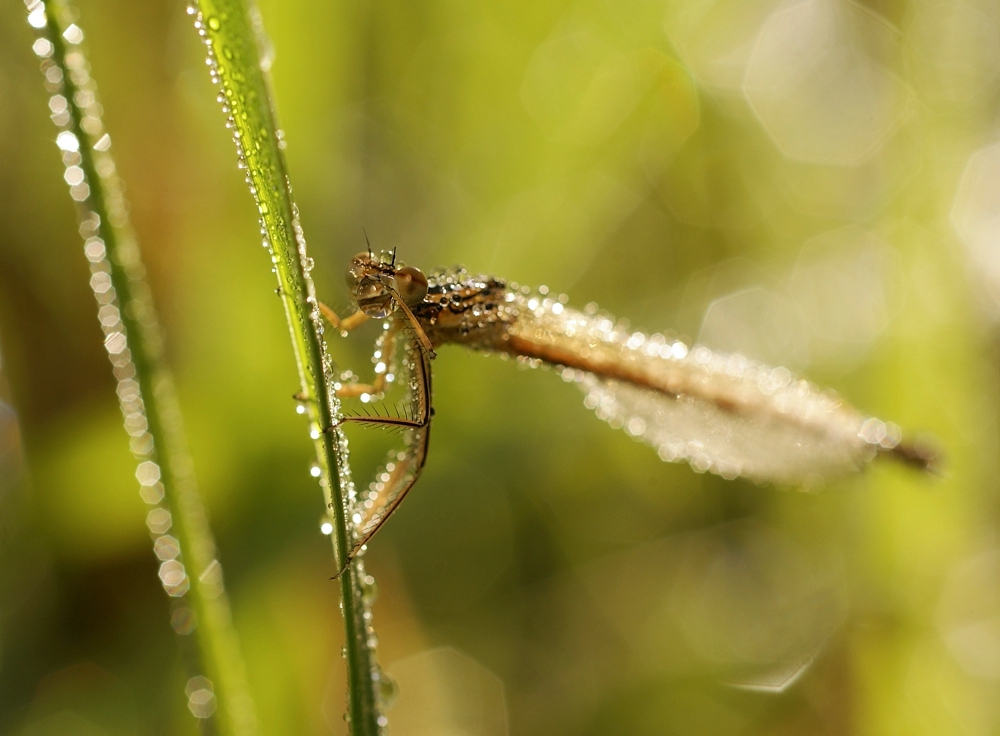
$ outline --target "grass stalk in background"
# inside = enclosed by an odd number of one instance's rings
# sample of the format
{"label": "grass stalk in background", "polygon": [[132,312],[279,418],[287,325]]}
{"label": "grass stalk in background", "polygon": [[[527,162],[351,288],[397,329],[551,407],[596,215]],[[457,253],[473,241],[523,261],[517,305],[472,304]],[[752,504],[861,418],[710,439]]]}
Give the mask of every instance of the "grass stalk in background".
{"label": "grass stalk in background", "polygon": [[[323,328],[314,287],[310,274],[312,267],[293,200],[283,153],[283,135],[277,125],[269,89],[267,44],[259,13],[244,0],[201,0],[189,11],[196,15],[196,28],[206,44],[213,81],[221,88],[220,98],[237,146],[238,159],[260,214],[261,230],[278,279],[278,292],[284,306],[300,376],[304,411],[308,413],[320,471],[320,480],[330,517],[337,570],[343,569],[346,553],[352,548],[355,530],[350,514],[355,495],[347,463],[347,440],[335,425],[340,409],[333,388],[333,368],[322,338]],[[339,578],[344,619],[348,685],[348,717],[352,734],[364,736],[380,733],[386,721],[381,712],[390,682],[376,665],[368,592],[373,590],[374,580],[365,573],[362,560],[356,558]]]}
{"label": "grass stalk in background", "polygon": [[172,602],[171,622],[181,639],[188,670],[187,692],[189,709],[213,732],[228,736],[252,736],[258,730],[213,537],[197,487],[186,444],[172,378],[163,360],[161,332],[138,248],[129,226],[121,185],[109,152],[110,138],[104,130],[96,87],[79,44],[84,39],[73,8],[57,0],[27,0],[29,24],[39,32],[33,48],[41,62],[54,122],[60,130],[57,139],[65,167],[64,176],[79,210],[79,229],[84,241],[106,346],[117,383],[117,391],[137,468],[142,497],[150,507],[147,520],[160,566],[159,576]]}

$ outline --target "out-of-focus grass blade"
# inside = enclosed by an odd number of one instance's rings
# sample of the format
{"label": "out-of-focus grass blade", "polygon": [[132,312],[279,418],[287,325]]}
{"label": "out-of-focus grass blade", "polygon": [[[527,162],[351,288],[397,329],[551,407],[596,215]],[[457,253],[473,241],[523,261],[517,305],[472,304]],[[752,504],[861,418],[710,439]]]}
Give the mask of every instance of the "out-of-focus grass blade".
{"label": "out-of-focus grass blade", "polygon": [[162,358],[162,336],[138,247],[130,230],[122,185],[109,152],[111,140],[104,128],[96,87],[80,44],[84,38],[74,10],[61,2],[28,0],[28,23],[39,32],[32,48],[41,61],[53,121],[60,130],[56,140],[65,167],[64,178],[79,212],[79,231],[83,238],[106,349],[112,364],[125,425],[138,466],[136,472],[142,498],[150,507],[146,522],[154,539],[154,551],[160,560],[159,577],[172,602],[171,623],[183,642],[195,642],[189,653],[186,691],[190,711],[223,736],[252,736],[258,730],[215,545],[193,473],[172,378]]}

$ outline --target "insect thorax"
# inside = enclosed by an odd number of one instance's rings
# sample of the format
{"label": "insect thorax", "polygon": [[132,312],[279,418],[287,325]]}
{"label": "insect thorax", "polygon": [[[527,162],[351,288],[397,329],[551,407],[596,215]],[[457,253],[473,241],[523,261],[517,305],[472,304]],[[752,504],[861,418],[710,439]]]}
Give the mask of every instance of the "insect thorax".
{"label": "insect thorax", "polygon": [[509,326],[516,320],[517,312],[512,303],[512,296],[503,280],[485,276],[474,276],[459,267],[431,272],[428,276],[428,292],[423,302],[412,310],[434,346],[449,343],[461,344],[480,349],[493,349],[503,340]]}

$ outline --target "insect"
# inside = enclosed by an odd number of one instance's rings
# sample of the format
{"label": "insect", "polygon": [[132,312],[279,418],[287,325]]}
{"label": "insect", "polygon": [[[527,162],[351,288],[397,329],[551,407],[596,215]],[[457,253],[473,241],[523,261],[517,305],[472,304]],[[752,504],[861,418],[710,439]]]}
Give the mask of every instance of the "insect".
{"label": "insect", "polygon": [[375,349],[375,379],[370,383],[348,382],[337,385],[338,397],[381,398],[389,384],[404,377],[408,398],[401,408],[345,416],[340,421],[401,429],[405,447],[393,453],[359,501],[356,541],[347,558],[352,559],[399,506],[418,479],[427,458],[433,408],[431,362],[439,345],[454,344],[513,357],[530,365],[549,365],[586,391],[585,404],[602,419],[655,448],[663,461],[687,461],[696,471],[792,486],[810,486],[826,478],[860,470],[877,455],[888,455],[920,468],[931,469],[935,459],[929,449],[901,442],[899,428],[851,408],[835,394],[794,376],[787,369],[769,367],[736,354],[721,354],[657,334],[632,332],[597,310],[576,311],[543,289],[532,291],[490,276],[474,276],[459,267],[434,271],[425,276],[418,268],[396,264],[395,251],[375,256],[370,249],[353,257],[346,278],[357,311],[343,319],[323,304],[321,310],[328,321],[344,335],[371,318],[386,320]]}

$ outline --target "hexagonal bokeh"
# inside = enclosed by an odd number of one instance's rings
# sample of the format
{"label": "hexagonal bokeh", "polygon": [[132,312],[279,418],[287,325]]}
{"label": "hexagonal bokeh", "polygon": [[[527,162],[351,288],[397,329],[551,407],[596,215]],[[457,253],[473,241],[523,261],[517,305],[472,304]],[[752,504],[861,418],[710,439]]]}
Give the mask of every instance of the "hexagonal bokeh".
{"label": "hexagonal bokeh", "polygon": [[759,286],[739,291],[715,300],[706,311],[697,342],[718,351],[733,353],[774,365],[781,365],[799,369],[809,362],[808,333],[795,304],[778,293]]}
{"label": "hexagonal bokeh", "polygon": [[387,669],[399,686],[398,700],[388,713],[389,722],[387,733],[410,736],[505,736],[508,731],[506,706],[503,684],[498,677],[475,660],[448,646],[425,651],[393,663]]}
{"label": "hexagonal bokeh", "polygon": [[[721,681],[737,688],[778,693],[790,687],[808,668],[841,625],[848,610],[848,595],[839,558],[803,548],[779,529],[754,521],[741,521],[690,534],[673,535],[594,562],[578,571],[580,578],[641,667],[653,672],[711,671]],[[649,579],[654,569],[651,588],[639,582]]]}
{"label": "hexagonal bokeh", "polygon": [[556,35],[535,50],[525,72],[520,92],[521,103],[544,135],[554,141],[584,146],[597,145],[613,134],[634,114],[645,118],[641,147],[667,156],[697,127],[699,111],[696,92],[688,70],[665,54],[652,48],[623,49],[583,27]]}
{"label": "hexagonal bokeh", "polygon": [[1000,680],[1000,588],[997,583],[1000,566],[1000,550],[993,548],[962,561],[952,569],[944,586],[937,614],[938,631],[954,659],[965,672],[975,677],[993,681]]}
{"label": "hexagonal bokeh", "polygon": [[555,37],[537,48],[527,69],[521,92],[522,103],[544,134],[554,139],[583,144],[595,144],[610,135],[631,112],[638,101],[636,70],[629,58],[593,34],[582,31]]}
{"label": "hexagonal bokeh", "polygon": [[774,677],[776,664],[791,673],[799,672],[802,664],[812,659],[827,637],[836,629],[846,610],[846,593],[834,568],[825,569],[810,561],[802,549],[778,531],[754,522],[736,523],[719,535],[696,537],[678,571],[672,611],[687,642],[707,660],[741,665],[766,663],[770,665],[738,679],[741,685],[769,689],[794,678]]}
{"label": "hexagonal bokeh", "polygon": [[897,254],[891,247],[869,232],[857,226],[846,226],[816,236],[806,241],[788,281],[787,293],[795,302],[809,329],[810,353],[813,362],[828,367],[847,367],[860,361],[887,327],[899,304],[900,276]]}
{"label": "hexagonal bokeh", "polygon": [[773,13],[760,31],[744,76],[743,91],[758,120],[784,155],[796,160],[818,164],[856,166],[873,156],[899,126],[907,112],[908,88],[879,61],[879,57],[896,44],[895,33],[885,21],[860,6],[837,0],[808,0]]}
{"label": "hexagonal bokeh", "polygon": [[942,2],[922,10],[915,15],[907,31],[908,54],[917,88],[925,95],[947,101],[969,100],[984,91],[1000,75],[1000,41],[995,21],[968,2]]}
{"label": "hexagonal bokeh", "polygon": [[1000,144],[994,144],[978,151],[970,157],[956,194],[951,216],[953,226],[966,250],[974,278],[982,285],[988,310],[995,316],[1000,312]]}
{"label": "hexagonal bokeh", "polygon": [[780,0],[694,0],[687,2],[670,4],[666,11],[664,30],[681,57],[701,83],[715,88],[740,90],[747,63],[753,50],[755,39],[762,25],[772,12],[781,5]]}

